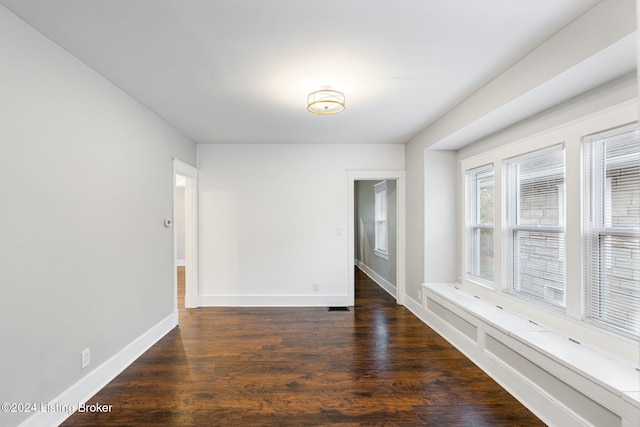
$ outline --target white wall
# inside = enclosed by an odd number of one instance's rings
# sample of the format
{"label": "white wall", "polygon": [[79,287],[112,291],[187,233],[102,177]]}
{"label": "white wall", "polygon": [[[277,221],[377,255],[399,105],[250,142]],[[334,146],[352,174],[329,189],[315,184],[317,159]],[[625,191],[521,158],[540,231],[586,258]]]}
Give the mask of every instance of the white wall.
{"label": "white wall", "polygon": [[[458,185],[457,176],[458,164],[455,151],[435,151],[425,150],[424,155],[425,170],[424,174],[425,190],[424,195],[425,205],[424,236],[425,242],[424,279],[425,283],[451,283],[456,281],[458,270],[458,248],[457,205],[457,196]],[[409,295],[417,300],[417,295]]]}
{"label": "white wall", "polygon": [[[172,156],[194,164],[195,145],[114,86],[0,6],[0,86],[0,193],[3,204],[0,210],[0,382],[0,402],[27,402],[48,403],[168,316],[173,314],[173,230],[163,228],[163,218],[172,218]],[[0,413],[0,426],[17,425],[31,414]],[[81,371],[81,350],[91,348],[91,365]]]}
{"label": "white wall", "polygon": [[[406,186],[406,225],[407,229],[406,244],[406,295],[418,301],[418,293],[421,289],[421,284],[425,282],[425,239],[426,235],[425,222],[425,205],[428,201],[425,197],[425,147],[421,144],[410,142],[405,145],[405,164],[407,181]],[[439,179],[446,179],[445,176]]]}
{"label": "white wall", "polygon": [[[404,147],[400,145],[270,145],[198,145],[198,165],[200,172],[201,293],[203,305],[345,305],[347,300],[347,279],[353,268],[353,260],[348,260],[348,192],[347,169],[404,169]],[[319,291],[313,292],[313,283],[318,283]]]}

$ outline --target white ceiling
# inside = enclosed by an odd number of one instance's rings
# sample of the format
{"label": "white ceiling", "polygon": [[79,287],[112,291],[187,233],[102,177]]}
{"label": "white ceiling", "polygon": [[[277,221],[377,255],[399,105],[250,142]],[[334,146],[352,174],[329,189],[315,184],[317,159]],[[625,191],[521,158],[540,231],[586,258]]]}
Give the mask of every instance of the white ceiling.
{"label": "white ceiling", "polygon": [[[335,0],[314,1],[304,0],[0,0],[7,8],[141,102],[198,143],[404,143],[594,5],[598,0]],[[346,94],[346,111],[332,116],[316,116],[306,111],[306,95],[326,84]]]}

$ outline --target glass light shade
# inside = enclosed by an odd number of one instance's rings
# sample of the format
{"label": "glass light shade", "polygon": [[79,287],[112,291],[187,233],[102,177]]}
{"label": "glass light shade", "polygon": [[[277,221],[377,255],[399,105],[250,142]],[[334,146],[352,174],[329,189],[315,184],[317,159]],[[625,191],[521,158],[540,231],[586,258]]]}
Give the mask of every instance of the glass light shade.
{"label": "glass light shade", "polygon": [[324,115],[340,113],[345,110],[345,96],[340,92],[328,88],[324,88],[313,92],[308,95],[307,110],[315,114]]}

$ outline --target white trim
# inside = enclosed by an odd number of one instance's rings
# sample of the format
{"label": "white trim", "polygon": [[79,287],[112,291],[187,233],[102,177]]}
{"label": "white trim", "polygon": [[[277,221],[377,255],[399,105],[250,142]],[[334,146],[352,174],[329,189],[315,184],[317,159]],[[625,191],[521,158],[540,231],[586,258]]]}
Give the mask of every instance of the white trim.
{"label": "white trim", "polygon": [[200,307],[219,307],[223,306],[240,307],[318,307],[341,306],[351,306],[348,295],[201,295]]}
{"label": "white trim", "polygon": [[[185,244],[189,246],[185,248],[185,259],[183,265],[177,259],[177,231],[174,226],[174,267],[173,272],[174,294],[174,310],[178,311],[177,288],[177,277],[176,272],[178,264],[185,266],[185,307],[190,308],[194,308],[198,307],[199,299],[199,246],[198,239],[199,233],[198,210],[198,169],[188,164],[177,159],[173,159],[173,168],[174,188],[178,179],[178,174],[187,178],[185,185],[185,205],[187,205],[187,212],[191,214],[185,216],[185,221],[186,227],[190,227],[191,231],[190,236],[185,236]],[[174,201],[173,199],[174,219],[176,206],[175,195],[175,187],[173,193]]]}
{"label": "white trim", "polygon": [[[381,258],[388,260],[388,251],[389,245],[388,238],[389,234],[388,213],[388,204],[387,181],[385,180],[374,184],[374,254]],[[384,240],[384,245],[381,244],[381,240]],[[383,230],[379,229],[382,225]],[[381,197],[378,196],[380,192]]]}
{"label": "white trim", "polygon": [[[62,407],[73,407],[76,411],[79,404],[85,403],[136,360],[140,356],[169,332],[177,325],[177,313],[172,313],[113,356],[89,373],[48,403],[49,408],[58,405]],[[21,427],[47,427],[61,424],[74,412],[37,412],[18,426]]]}
{"label": "white trim", "polygon": [[396,180],[397,210],[397,235],[396,240],[397,244],[396,271],[397,293],[396,298],[397,304],[404,305],[406,292],[405,287],[405,270],[406,262],[405,258],[406,236],[406,172],[402,170],[347,170],[348,200],[347,222],[348,228],[347,278],[347,293],[349,300],[348,305],[352,306],[355,302],[355,284],[353,270],[355,259],[355,182],[359,180]]}
{"label": "white trim", "polygon": [[358,259],[356,262],[356,264],[359,269],[371,279],[388,293],[395,298],[397,291],[396,286],[391,283],[381,276],[371,268]]}
{"label": "white trim", "polygon": [[176,259],[176,262],[177,266],[185,266],[186,264],[185,265],[185,260],[183,259]]}

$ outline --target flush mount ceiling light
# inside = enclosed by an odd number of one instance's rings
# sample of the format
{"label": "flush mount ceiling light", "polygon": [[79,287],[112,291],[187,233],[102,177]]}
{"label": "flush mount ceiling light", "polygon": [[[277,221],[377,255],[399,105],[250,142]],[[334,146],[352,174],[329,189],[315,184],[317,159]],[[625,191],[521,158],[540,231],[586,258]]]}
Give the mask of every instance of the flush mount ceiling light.
{"label": "flush mount ceiling light", "polygon": [[344,111],[345,107],[345,97],[343,93],[331,89],[331,86],[325,86],[317,91],[312,92],[308,95],[307,110],[315,114],[324,115],[335,114]]}

